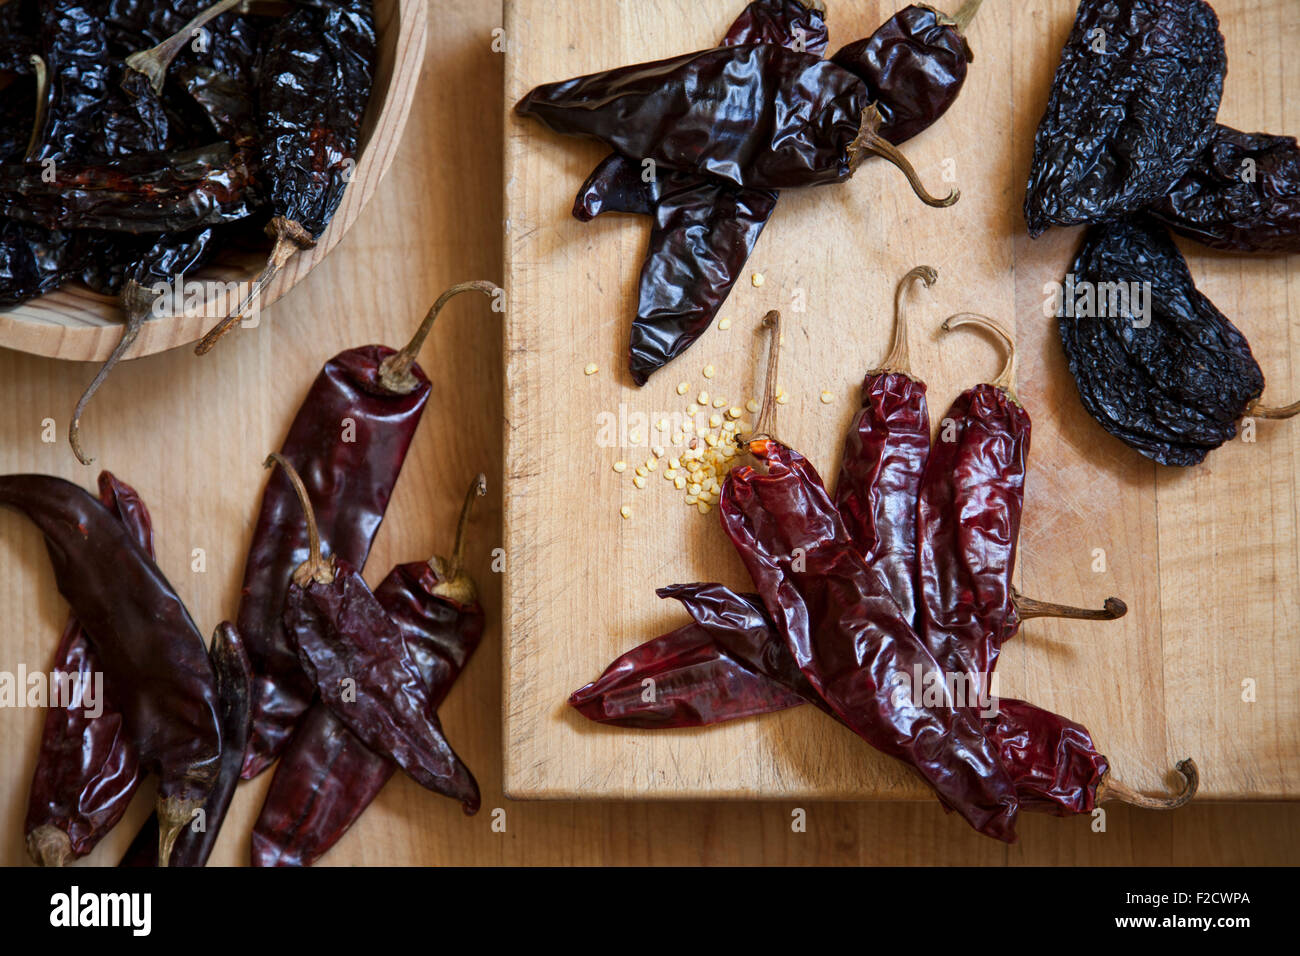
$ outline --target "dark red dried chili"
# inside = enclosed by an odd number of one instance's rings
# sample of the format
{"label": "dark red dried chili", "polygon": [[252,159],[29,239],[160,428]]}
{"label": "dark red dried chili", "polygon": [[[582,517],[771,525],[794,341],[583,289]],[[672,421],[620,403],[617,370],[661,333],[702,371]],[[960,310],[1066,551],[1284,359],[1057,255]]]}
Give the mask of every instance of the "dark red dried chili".
{"label": "dark red dried chili", "polygon": [[[439,296],[410,343],[399,352],[379,344],[348,350],[331,359],[308,391],[280,451],[303,478],[322,536],[334,558],[362,568],[389,501],[431,387],[415,357],[446,302],[461,292],[474,291],[494,296],[500,291],[492,283],[477,281],[456,285]],[[302,674],[296,652],[282,626],[285,598],[292,574],[306,556],[308,543],[295,493],[282,471],[270,476],[245,565],[237,626],[246,643],[256,677],[253,732],[242,774],[249,779],[267,767],[283,749],[315,693]]]}
{"label": "dark red dried chili", "polygon": [[371,749],[395,762],[423,787],[459,800],[467,815],[477,812],[480,799],[476,781],[445,738],[428,690],[420,681],[420,669],[407,648],[401,629],[393,622],[354,568],[324,553],[306,490],[293,468],[282,456],[274,453],[266,461],[268,467],[280,466],[293,484],[304,512],[310,545],[307,558],[295,571],[286,598],[284,624],[296,647],[305,675],[334,714]]}
{"label": "dark red dried chili", "polygon": [[[310,866],[336,843],[377,795],[395,770],[393,762],[366,747],[332,712],[325,703],[315,702],[278,764],[252,836],[253,866]],[[462,567],[470,507],[486,485],[480,474],[466,498],[451,560],[440,559],[396,566],[374,592],[377,601],[397,625],[434,706],[438,708],[480,641],[485,618],[473,582]]]}
{"label": "dark red dried chili", "polygon": [[57,477],[34,475],[0,475],[0,503],[23,513],[43,532],[59,588],[90,637],[137,748],[141,767],[160,776],[157,810],[162,826],[158,859],[165,866],[178,833],[208,797],[220,767],[221,731],[213,674],[202,639],[183,604],[151,558],[113,514],[80,487]]}
{"label": "dark red dried chili", "polygon": [[[84,690],[56,707],[53,701],[47,711],[29,796],[25,830],[28,854],[40,866],[58,866],[89,853],[123,816],[141,779],[137,751],[118,705],[108,688],[101,688],[94,717],[87,713],[85,692],[103,672],[91,640],[74,613],[68,621],[55,654],[53,673],[67,675]],[[105,470],[99,477],[99,499],[152,558],[154,551],[151,519],[147,508],[134,489]],[[155,839],[150,850],[156,862],[158,844]]]}

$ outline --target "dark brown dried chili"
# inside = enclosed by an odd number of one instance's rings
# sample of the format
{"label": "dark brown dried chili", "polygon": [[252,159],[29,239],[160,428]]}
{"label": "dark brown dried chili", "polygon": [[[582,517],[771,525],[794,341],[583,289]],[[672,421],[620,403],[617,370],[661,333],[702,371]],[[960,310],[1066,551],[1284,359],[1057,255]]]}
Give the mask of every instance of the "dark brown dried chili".
{"label": "dark brown dried chili", "polygon": [[0,475],[0,504],[17,509],[42,531],[60,590],[85,628],[104,667],[110,690],[122,709],[125,724],[136,745],[142,769],[159,774],[157,810],[162,826],[159,847],[159,864],[166,865],[178,832],[204,804],[220,770],[221,728],[213,676],[202,639],[183,604],[151,558],[113,514],[80,487],[57,477],[37,475]]}
{"label": "dark brown dried chili", "polygon": [[[141,775],[136,747],[117,701],[101,686],[94,716],[87,712],[86,691],[103,672],[91,639],[75,615],[70,616],[55,654],[52,672],[69,676],[82,690],[58,706],[52,700],[45,717],[38,757],[31,784],[25,828],[27,850],[33,861],[42,866],[58,866],[89,853],[122,817],[134,795]],[[152,522],[147,508],[134,489],[105,470],[99,477],[99,501],[124,525],[150,557],[154,555]],[[156,862],[158,843],[155,839],[150,850]]]}
{"label": "dark brown dried chili", "polygon": [[314,246],[336,211],[356,165],[363,113],[369,100],[377,52],[372,0],[339,0],[320,9],[299,8],[277,21],[264,49],[257,91],[260,128],[261,167],[273,215],[266,231],[276,240],[267,264],[243,302],[204,336],[194,351],[203,355],[241,320],[253,302],[297,251]]}
{"label": "dark brown dried chili", "polygon": [[274,453],[266,460],[267,467],[281,466],[294,486],[302,506],[310,544],[307,558],[295,571],[286,598],[284,622],[308,679],[334,714],[371,749],[395,762],[423,787],[459,800],[466,814],[477,813],[480,797],[476,781],[446,740],[429,691],[420,681],[420,670],[407,647],[402,633],[353,567],[324,553],[305,487],[284,457]]}
{"label": "dark brown dried chili", "polygon": [[[252,835],[253,866],[311,866],[341,838],[388,781],[396,768],[392,761],[372,751],[338,719],[324,702],[315,702],[278,764]],[[438,708],[483,636],[484,616],[473,581],[462,567],[470,507],[486,486],[480,474],[466,496],[451,559],[397,565],[374,591],[375,598],[402,632],[406,647],[419,670],[432,707]]]}

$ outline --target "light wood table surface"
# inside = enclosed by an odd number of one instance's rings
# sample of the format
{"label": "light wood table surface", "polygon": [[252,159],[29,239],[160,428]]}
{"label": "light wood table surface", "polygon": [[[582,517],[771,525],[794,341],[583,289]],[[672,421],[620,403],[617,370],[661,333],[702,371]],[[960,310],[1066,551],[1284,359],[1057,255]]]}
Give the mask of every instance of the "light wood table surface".
{"label": "light wood table surface", "polygon": [[[0,351],[0,471],[49,471],[93,485],[97,467],[108,467],[139,489],[155,512],[160,561],[205,633],[235,610],[240,572],[264,478],[259,462],[278,443],[305,390],[324,360],[341,349],[374,340],[399,345],[441,289],[464,278],[502,279],[502,56],[492,50],[492,30],[503,22],[497,5],[457,0],[432,10],[426,66],[406,136],[391,172],[356,226],[328,259],[264,317],[261,330],[238,332],[202,361],[184,349],[131,362],[119,370],[85,419],[85,444],[98,459],[93,468],[78,467],[64,440],[67,415],[93,368]],[[1300,808],[1294,804],[1201,804],[1170,815],[1113,809],[1106,834],[1091,833],[1087,820],[1025,819],[1019,845],[1008,848],[978,836],[931,804],[775,801],[683,802],[511,802],[502,796],[502,689],[500,579],[489,571],[489,552],[501,544],[503,365],[500,318],[466,299],[446,311],[421,358],[435,390],[366,572],[374,584],[393,563],[445,550],[463,486],[475,470],[486,470],[492,486],[474,526],[471,565],[482,583],[491,628],[481,649],[442,709],[444,726],[484,788],[483,812],[467,820],[456,805],[396,777],[324,864],[702,864],[920,863],[1161,864],[1294,862],[1300,845]],[[21,518],[0,513],[0,670],[46,668],[65,617],[39,536]],[[0,709],[0,864],[24,863],[21,823],[39,736],[39,711]],[[265,776],[239,789],[212,862],[233,865],[247,860],[248,833],[269,779]],[[127,818],[89,859],[90,864],[114,864],[148,809],[151,796],[140,793]],[[808,810],[807,833],[791,833],[791,810]],[[208,568],[200,575],[189,570],[192,549],[204,548]],[[58,422],[58,442],[41,443],[41,421]],[[491,827],[496,808],[505,811],[504,833]],[[1295,578],[1279,574],[1278,586],[1294,592]]]}

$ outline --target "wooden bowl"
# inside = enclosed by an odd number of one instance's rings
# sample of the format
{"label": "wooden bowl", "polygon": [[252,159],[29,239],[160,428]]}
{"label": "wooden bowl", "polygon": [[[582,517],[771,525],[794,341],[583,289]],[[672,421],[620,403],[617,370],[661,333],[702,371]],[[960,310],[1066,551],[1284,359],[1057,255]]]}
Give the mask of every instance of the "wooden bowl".
{"label": "wooden bowl", "polygon": [[[378,47],[375,81],[363,124],[358,162],[336,214],[314,248],[297,253],[261,296],[261,308],[267,307],[287,292],[330,252],[357,219],[390,166],[403,131],[421,71],[426,46],[427,0],[374,0]],[[120,338],[123,323],[115,299],[97,294],[73,280],[60,289],[0,313],[0,346],[59,359],[87,361],[106,359]],[[199,339],[220,317],[207,314],[215,309],[204,309],[201,314],[148,320],[126,358],[134,358],[185,345]],[[197,280],[251,281],[264,265],[270,241],[257,248],[223,249],[212,264],[190,277]]]}

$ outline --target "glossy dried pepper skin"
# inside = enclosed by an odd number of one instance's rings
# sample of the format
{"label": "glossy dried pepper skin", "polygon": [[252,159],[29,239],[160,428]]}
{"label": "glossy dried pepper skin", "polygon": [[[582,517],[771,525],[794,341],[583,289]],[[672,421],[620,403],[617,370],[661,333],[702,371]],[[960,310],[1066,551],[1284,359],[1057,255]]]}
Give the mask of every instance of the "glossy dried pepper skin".
{"label": "glossy dried pepper skin", "polygon": [[1136,213],[1162,198],[1191,167],[1212,138],[1227,66],[1223,40],[1214,11],[1201,0],[1082,0],[1055,76],[1047,108],[1037,130],[1024,210],[1030,236],[1037,236],[1052,225],[1077,225],[1114,220]]}
{"label": "glossy dried pepper skin", "polygon": [[22,303],[57,288],[68,278],[82,268],[87,257],[85,241],[75,234],[64,230],[49,230],[37,225],[22,223],[7,219],[0,219],[0,306],[6,307]]}
{"label": "glossy dried pepper skin", "polygon": [[[1085,409],[1110,433],[1161,465],[1192,465],[1201,462],[1209,451],[1236,436],[1238,422],[1264,390],[1264,378],[1245,338],[1196,287],[1183,257],[1161,224],[1140,220],[1091,227],[1086,233],[1065,285],[1058,326],[1067,361]],[[1137,316],[1133,301],[1114,303],[1106,290],[1148,288],[1148,316]]]}
{"label": "glossy dried pepper skin", "polygon": [[839,182],[848,179],[860,158],[851,149],[863,128],[863,113],[870,101],[866,86],[850,73],[814,55],[767,43],[724,47],[596,73],[535,88],[516,105],[517,113],[534,118],[557,133],[596,139],[628,157],[653,159],[659,167],[713,177],[743,187],[774,189]]}
{"label": "glossy dried pepper skin", "polygon": [[[252,834],[252,862],[254,866],[311,866],[339,840],[377,795],[396,769],[392,761],[373,752],[320,701],[314,704],[280,760]],[[440,705],[481,640],[485,617],[477,601],[464,605],[437,595],[442,579],[427,562],[397,565],[374,591],[375,598],[402,632],[407,648],[420,672],[433,708]]]}
{"label": "glossy dried pepper skin", "polygon": [[394,772],[394,763],[370,749],[340,721],[326,705],[317,702],[308,710],[275,770],[270,787],[252,833],[251,864],[256,867],[295,867],[312,865],[339,840],[382,789]]}
{"label": "glossy dried pepper skin", "polygon": [[134,233],[173,232],[240,219],[251,214],[257,204],[256,173],[248,155],[223,142],[193,150],[143,154],[93,164],[56,163],[53,178],[40,162],[0,166],[0,214],[51,229],[100,229]]}
{"label": "glossy dried pepper skin", "polygon": [[687,181],[667,183],[654,208],[655,221],[640,278],[638,312],[632,327],[629,351],[629,370],[635,384],[644,386],[650,375],[684,352],[708,329],[743,268],[777,202],[777,191],[734,187],[712,181],[683,177]]}
{"label": "glossy dried pepper skin", "polygon": [[824,10],[795,0],[752,0],[731,25],[719,45],[730,46],[758,43],[777,44],[820,57],[824,55],[829,42]]}
{"label": "glossy dried pepper skin", "polygon": [[[380,381],[380,364],[397,352],[384,346],[368,346],[339,353],[326,365],[309,390],[280,450],[306,483],[323,538],[332,554],[355,567],[364,566],[432,387],[417,365],[411,370],[416,386],[405,395],[389,391]],[[263,771],[283,749],[316,693],[299,666],[297,653],[283,627],[283,613],[292,573],[308,554],[307,536],[297,498],[281,470],[270,476],[246,561],[237,626],[247,645],[256,676],[254,729],[243,771],[246,780]],[[342,440],[349,421],[355,441]]]}
{"label": "glossy dried pepper skin", "polygon": [[720,508],[723,524],[800,669],[817,692],[853,730],[882,752],[902,760],[917,770],[946,805],[957,810],[976,830],[999,839],[1013,842],[1017,803],[1014,787],[972,710],[918,705],[898,687],[939,669],[883,584],[854,549],[830,499],[811,465],[794,451],[769,439],[750,443],[750,450],[766,464],[766,475],[744,465],[731,473],[724,484]]}
{"label": "glossy dried pepper skin", "polygon": [[1300,253],[1300,147],[1294,137],[1242,132],[1217,124],[1214,137],[1191,168],[1164,197],[1147,211],[1175,232],[1213,248],[1228,251],[1291,254]]}
{"label": "glossy dried pepper skin", "polygon": [[1011,591],[1022,512],[1031,427],[1029,415],[1009,394],[995,385],[981,384],[960,394],[943,419],[952,423],[953,432],[933,445],[916,501],[918,604],[918,632],[945,673],[975,677],[982,701],[1002,643],[1019,625]]}
{"label": "glossy dried pepper skin", "polygon": [[835,493],[835,503],[847,532],[863,557],[885,580],[907,622],[916,620],[915,578],[917,535],[914,505],[930,451],[930,425],[925,384],[902,372],[869,373],[863,383],[862,408],[848,434]]}
{"label": "glossy dried pepper skin", "polygon": [[74,0],[40,0],[41,50],[49,76],[49,92],[43,126],[38,134],[30,160],[39,161],[51,159],[73,162],[89,158],[109,95],[110,65],[106,24],[99,4]]}
{"label": "glossy dried pepper skin", "polygon": [[[222,746],[219,771],[213,788],[204,805],[202,815],[181,830],[174,845],[169,866],[192,867],[205,866],[215,844],[238,782],[251,721],[250,698],[252,675],[251,666],[238,633],[229,622],[222,622],[215,633],[209,650],[220,703]],[[156,866],[159,841],[158,817],[154,813],[141,829],[119,865],[135,867]]]}
{"label": "glossy dried pepper skin", "polygon": [[[148,554],[114,516],[82,488],[56,477],[35,475],[0,476],[0,503],[24,513],[43,532],[59,589],[86,630],[103,665],[110,690],[121,707],[127,727],[137,746],[141,768],[159,774],[159,814],[171,836],[207,798],[220,767],[221,731],[214,679],[203,641],[179,597]],[[165,860],[169,846],[162,846],[159,855]]]}
{"label": "glossy dried pepper skin", "polygon": [[848,44],[833,55],[830,61],[862,79],[870,90],[883,118],[879,134],[897,146],[920,133],[940,118],[957,99],[966,78],[968,65],[973,57],[966,39],[950,17],[929,6],[912,4],[902,9],[866,38]]}
{"label": "glossy dried pepper skin", "polygon": [[[101,685],[96,717],[89,716],[82,701],[47,708],[37,761],[30,789],[25,831],[29,855],[40,865],[56,865],[88,854],[120,819],[129,805],[141,777],[136,747],[124,724],[120,706]],[[154,552],[152,522],[147,508],[134,489],[105,470],[99,477],[99,501],[124,525],[151,558]],[[81,681],[82,688],[93,688],[96,676],[104,673],[90,639],[75,615],[70,615],[55,655],[52,672],[70,675]],[[157,842],[151,848],[156,861]]]}
{"label": "glossy dried pepper skin", "polygon": [[990,739],[997,742],[1002,762],[1014,780],[1021,809],[1060,816],[1087,813],[1096,807],[1098,787],[1109,768],[1107,759],[1097,750],[1087,729],[1081,725],[1023,701],[1003,698],[997,701],[997,716],[986,719],[985,728]]}
{"label": "glossy dried pepper skin", "polygon": [[258,98],[261,113],[262,163],[274,214],[299,224],[315,239],[322,234],[342,198],[358,148],[362,117],[369,98],[377,53],[372,6],[369,0],[343,0],[322,10],[299,8],[277,21],[260,64]]}
{"label": "glossy dried pepper skin", "polygon": [[373,750],[391,759],[422,786],[460,801],[467,815],[478,811],[480,800],[477,782],[446,740],[427,690],[422,686],[419,669],[407,648],[401,631],[388,615],[359,575],[344,562],[335,560],[332,581],[309,580],[305,586],[291,583],[285,609],[285,625],[298,649],[302,668],[336,717]]}

